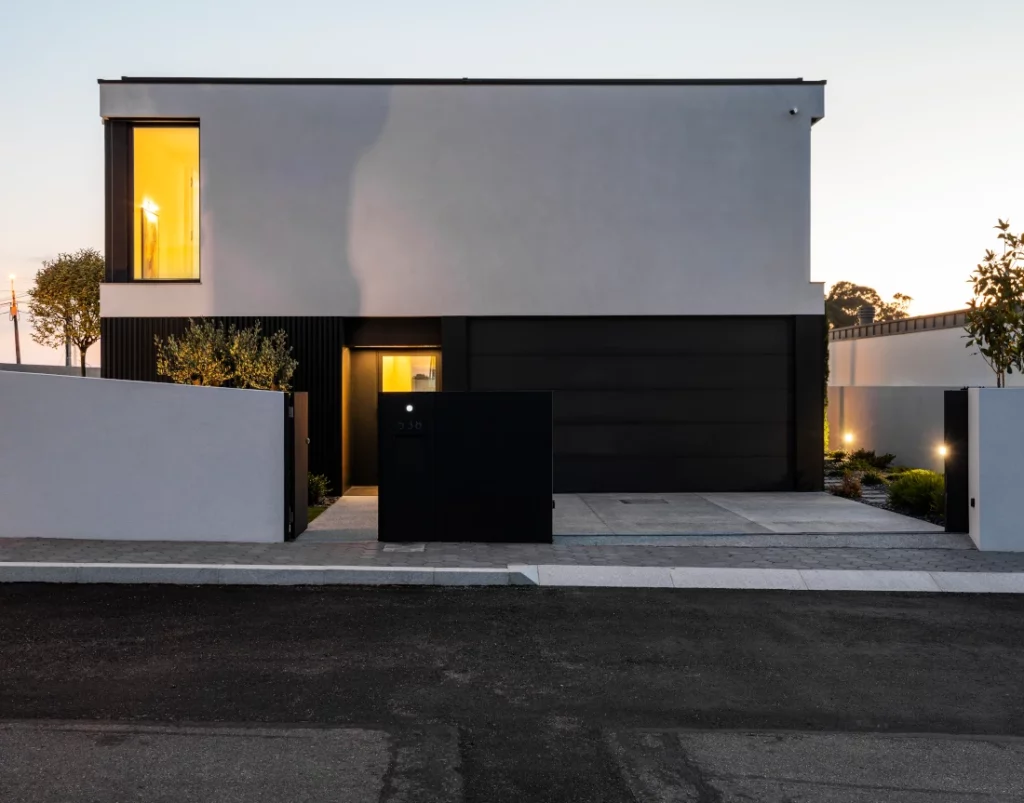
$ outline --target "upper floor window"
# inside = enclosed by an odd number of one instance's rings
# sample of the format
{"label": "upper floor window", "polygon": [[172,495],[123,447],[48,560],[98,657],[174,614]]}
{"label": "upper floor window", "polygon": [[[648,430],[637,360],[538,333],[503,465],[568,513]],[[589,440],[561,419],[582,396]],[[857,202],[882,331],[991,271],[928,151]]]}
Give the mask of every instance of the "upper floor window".
{"label": "upper floor window", "polygon": [[132,280],[199,280],[199,128],[192,126],[162,126],[155,124],[132,126],[132,154],[133,220],[131,225],[133,247]]}
{"label": "upper floor window", "polygon": [[107,282],[198,282],[200,278],[200,133],[198,121],[173,120],[151,121],[112,118],[105,121],[105,241]]}

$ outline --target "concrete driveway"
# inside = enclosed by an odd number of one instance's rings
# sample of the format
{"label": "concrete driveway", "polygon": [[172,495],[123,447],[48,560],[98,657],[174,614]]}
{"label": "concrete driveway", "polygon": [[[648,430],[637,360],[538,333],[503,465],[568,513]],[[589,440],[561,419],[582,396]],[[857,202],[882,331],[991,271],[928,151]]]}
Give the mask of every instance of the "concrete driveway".
{"label": "concrete driveway", "polygon": [[[805,533],[830,534],[941,533],[942,528],[923,521],[824,493],[772,493],[599,494],[555,494],[554,530],[555,536],[651,536],[801,534]],[[371,541],[377,539],[377,496],[346,496],[329,508],[310,525],[302,541]]]}

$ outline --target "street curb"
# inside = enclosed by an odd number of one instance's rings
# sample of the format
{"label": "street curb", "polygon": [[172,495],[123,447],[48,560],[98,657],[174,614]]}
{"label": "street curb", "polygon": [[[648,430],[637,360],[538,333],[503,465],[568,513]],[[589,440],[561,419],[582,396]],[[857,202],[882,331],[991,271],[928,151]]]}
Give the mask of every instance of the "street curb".
{"label": "street curb", "polygon": [[132,584],[228,585],[421,585],[476,586],[508,585],[515,582],[509,569],[493,568],[374,566],[315,566],[208,564],[92,563],[1,562],[0,567],[0,583],[34,582],[76,584],[109,583]]}
{"label": "street curb", "polygon": [[941,572],[878,570],[761,569],[714,567],[605,566],[564,564],[540,565],[511,564],[504,568],[446,567],[187,564],[15,562],[0,562],[0,583],[239,585],[355,585],[519,586],[814,591],[844,591],[1024,594],[1024,572]]}

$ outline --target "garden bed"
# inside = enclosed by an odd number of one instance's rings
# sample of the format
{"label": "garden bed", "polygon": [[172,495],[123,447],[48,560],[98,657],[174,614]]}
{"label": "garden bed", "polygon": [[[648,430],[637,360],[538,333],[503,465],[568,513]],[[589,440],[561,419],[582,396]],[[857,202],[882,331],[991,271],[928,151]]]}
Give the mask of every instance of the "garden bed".
{"label": "garden bed", "polygon": [[925,483],[933,485],[942,482],[934,472],[926,472],[901,466],[890,466],[896,456],[890,454],[878,455],[871,451],[859,450],[850,454],[841,451],[826,453],[825,490],[836,495],[889,511],[941,526],[945,524],[944,511],[944,499],[938,500],[927,512],[902,505],[894,505],[890,498],[889,486],[897,479],[909,473],[929,475],[923,478]]}

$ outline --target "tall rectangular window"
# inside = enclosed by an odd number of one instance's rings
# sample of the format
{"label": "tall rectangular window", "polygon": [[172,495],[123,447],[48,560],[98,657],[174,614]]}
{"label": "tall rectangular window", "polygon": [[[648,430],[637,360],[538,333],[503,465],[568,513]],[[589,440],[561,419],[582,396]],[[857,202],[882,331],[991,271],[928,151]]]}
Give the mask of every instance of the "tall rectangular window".
{"label": "tall rectangular window", "polygon": [[194,126],[136,125],[132,133],[132,182],[134,189],[132,214],[133,270],[132,277],[136,280],[199,280],[199,128]]}

